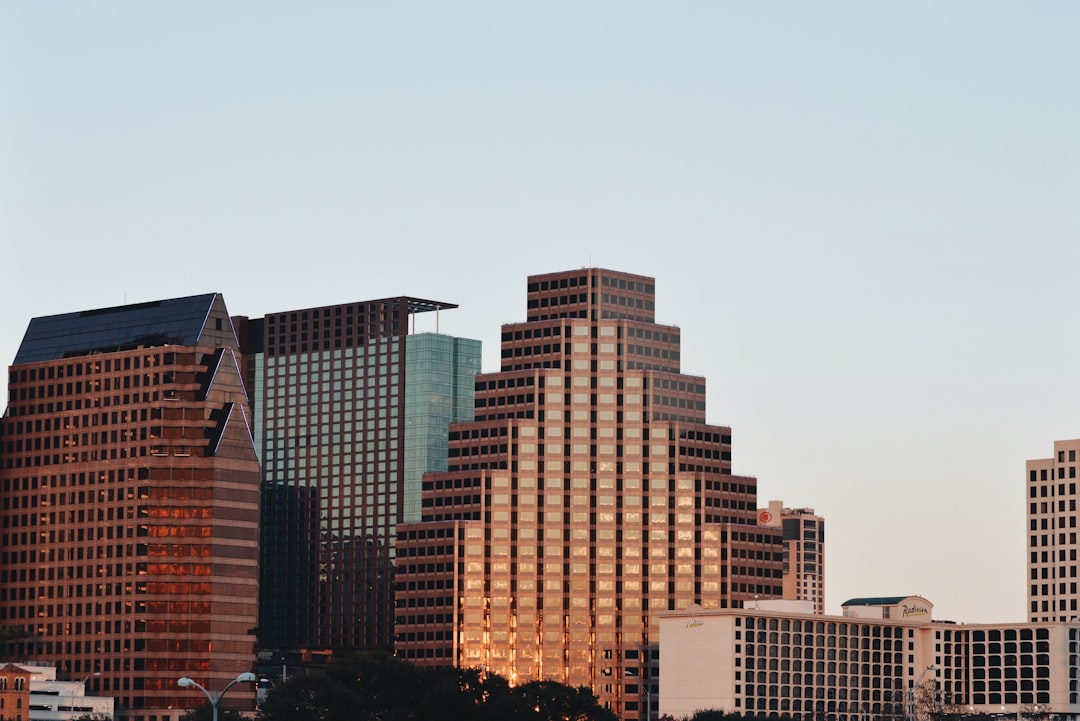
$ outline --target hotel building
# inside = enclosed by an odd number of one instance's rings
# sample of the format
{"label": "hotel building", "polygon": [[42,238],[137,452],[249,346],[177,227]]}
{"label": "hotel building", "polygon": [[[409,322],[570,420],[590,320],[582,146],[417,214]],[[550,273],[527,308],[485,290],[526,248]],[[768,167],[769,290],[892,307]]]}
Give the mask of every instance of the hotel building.
{"label": "hotel building", "polygon": [[782,529],[757,526],[757,486],[755,478],[733,475],[731,428],[706,424],[704,378],[681,373],[681,329],[655,321],[655,286],[652,278],[597,267],[528,277],[526,321],[502,326],[501,370],[476,377],[475,420],[451,425],[448,470],[424,475],[421,520],[398,526],[396,654],[418,664],[487,668],[517,684],[540,678],[590,687],[604,703],[625,718],[647,718],[655,704],[658,614],[695,603],[711,610],[738,606],[746,599],[781,597]]}
{"label": "hotel building", "polygon": [[[85,678],[97,693],[116,698],[120,717],[137,721],[164,721],[204,702],[201,696],[177,687],[177,679],[186,674],[209,688],[220,688],[251,666],[256,621],[259,472],[233,328],[221,295],[211,294],[32,319],[10,370],[8,405],[0,426],[0,622],[7,630],[3,653],[9,657],[57,664],[66,678]],[[229,701],[250,707],[250,701],[237,691]]]}
{"label": "hotel building", "polygon": [[1080,444],[1080,439],[1054,442],[1054,453],[1050,458],[1027,461],[1028,583],[1028,621],[1070,621],[1079,618],[1078,605],[1077,551],[1080,546],[1077,540],[1077,473]]}
{"label": "hotel building", "polygon": [[421,474],[447,468],[447,436],[450,423],[472,419],[474,378],[480,369],[481,342],[414,330],[418,314],[435,315],[456,305],[407,297],[392,298],[274,313],[258,319],[236,318],[254,410],[256,446],[263,463],[261,574],[259,645],[265,662],[306,661],[310,652],[330,653],[393,648],[395,528],[399,522],[421,519]]}
{"label": "hotel building", "polygon": [[782,501],[770,501],[767,506],[758,510],[758,524],[765,527],[780,527],[783,531],[783,597],[790,600],[807,601],[813,604],[814,613],[824,614],[825,584],[825,521],[810,508],[784,508]]}
{"label": "hotel building", "polygon": [[1080,623],[1051,621],[1015,624],[959,624],[932,620],[933,604],[918,596],[853,599],[844,604],[842,617],[770,610],[765,602],[757,608],[708,610],[698,607],[660,614],[660,657],[659,712],[680,718],[706,708],[760,716],[778,714],[803,721],[866,721],[979,717],[1075,720],[1080,712],[1077,684]]}

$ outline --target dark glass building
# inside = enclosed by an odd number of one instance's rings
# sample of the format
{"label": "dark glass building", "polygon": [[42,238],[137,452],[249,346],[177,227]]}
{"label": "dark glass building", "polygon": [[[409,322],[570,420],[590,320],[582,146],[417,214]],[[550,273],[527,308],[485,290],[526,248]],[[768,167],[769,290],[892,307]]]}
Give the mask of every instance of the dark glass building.
{"label": "dark glass building", "polygon": [[248,387],[252,389],[257,444],[263,465],[262,560],[259,644],[267,669],[285,662],[307,661],[311,654],[393,648],[395,533],[397,523],[420,519],[422,473],[446,468],[448,425],[472,418],[474,378],[480,369],[481,342],[433,333],[409,332],[417,314],[457,308],[452,304],[407,297],[385,299],[275,313],[259,319],[235,318],[245,352]]}
{"label": "dark glass building", "polygon": [[[115,697],[122,718],[138,721],[170,720],[205,701],[201,694],[177,687],[177,679],[188,675],[208,688],[220,689],[252,666],[258,575],[259,471],[234,331],[221,295],[211,294],[32,319],[9,373],[7,408],[0,425],[0,611],[5,657],[53,663],[69,678],[85,677],[96,694]],[[252,698],[236,689],[228,701],[250,709]]]}

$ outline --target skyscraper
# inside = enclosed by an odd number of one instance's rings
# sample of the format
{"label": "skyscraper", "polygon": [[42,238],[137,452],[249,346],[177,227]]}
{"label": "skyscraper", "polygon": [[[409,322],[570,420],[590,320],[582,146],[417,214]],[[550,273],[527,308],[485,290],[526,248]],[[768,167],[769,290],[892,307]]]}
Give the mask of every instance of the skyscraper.
{"label": "skyscraper", "polygon": [[385,299],[275,313],[259,319],[237,318],[253,398],[257,444],[263,464],[262,565],[259,647],[287,654],[294,651],[345,651],[393,648],[393,591],[396,523],[420,518],[420,488],[423,471],[445,469],[448,424],[472,418],[474,376],[480,371],[481,342],[434,333],[409,332],[418,314],[457,308],[452,304],[407,297]]}
{"label": "skyscraper", "polygon": [[1064,440],[1054,442],[1053,457],[1027,461],[1028,541],[1028,621],[1068,621],[1079,617],[1078,608],[1077,551],[1080,546],[1077,540],[1077,471],[1080,440]]}
{"label": "skyscraper", "polygon": [[541,678],[591,687],[605,703],[627,718],[644,718],[656,699],[657,611],[676,610],[695,602],[707,608],[730,607],[752,597],[781,597],[781,530],[756,526],[756,479],[731,474],[731,429],[705,423],[705,379],[680,372],[680,328],[656,323],[654,279],[597,267],[528,277],[526,322],[502,326],[501,371],[476,377],[475,421],[451,425],[448,471],[424,474],[422,520],[399,526],[396,653],[414,663],[488,668],[518,684]]}
{"label": "skyscraper", "polygon": [[[222,296],[210,294],[32,319],[9,373],[8,407],[0,425],[0,624],[8,630],[5,652],[14,658],[55,662],[69,678],[85,677],[100,695],[114,696],[124,717],[135,721],[171,720],[205,699],[177,687],[177,678],[188,675],[209,688],[220,688],[251,666],[256,619],[259,473],[233,329]],[[229,700],[243,703],[238,692]]]}
{"label": "skyscraper", "polygon": [[814,613],[824,614],[825,586],[825,521],[810,508],[786,508],[781,501],[770,501],[767,507],[758,510],[758,524],[764,526],[781,527],[783,531],[783,591],[785,599],[812,602]]}

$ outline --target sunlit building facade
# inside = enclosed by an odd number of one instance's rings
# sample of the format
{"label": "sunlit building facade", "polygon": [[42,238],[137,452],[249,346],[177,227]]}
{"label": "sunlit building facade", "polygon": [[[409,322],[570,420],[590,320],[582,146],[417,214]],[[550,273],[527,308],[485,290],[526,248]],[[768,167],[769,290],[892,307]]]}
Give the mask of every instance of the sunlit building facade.
{"label": "sunlit building facade", "polygon": [[303,654],[393,648],[395,528],[402,521],[420,519],[422,473],[447,468],[447,434],[450,423],[472,419],[474,378],[480,369],[481,342],[430,332],[414,332],[418,314],[437,314],[456,305],[408,297],[384,299],[274,313],[258,319],[237,318],[253,398],[257,445],[263,462],[262,563],[259,644],[267,658],[305,658]]}
{"label": "sunlit building facade", "polygon": [[782,529],[757,526],[757,479],[732,474],[730,428],[705,423],[705,379],[680,372],[680,328],[655,322],[655,287],[653,278],[596,268],[528,277],[526,322],[502,326],[501,371],[476,377],[475,420],[451,425],[448,471],[424,474],[421,520],[399,526],[396,654],[415,663],[487,668],[519,684],[540,678],[593,688],[600,700],[626,718],[647,718],[657,659],[657,613],[697,603],[709,608],[735,607],[750,598],[781,596]]}
{"label": "sunlit building facade", "polygon": [[1028,620],[1033,621],[1069,621],[1079,618],[1078,566],[1077,513],[1077,469],[1080,464],[1080,439],[1056,441],[1051,458],[1027,460],[1027,526]]}
{"label": "sunlit building facade", "polygon": [[[209,688],[220,688],[252,665],[258,576],[259,471],[233,327],[221,295],[211,294],[32,319],[8,376],[8,404],[0,426],[0,623],[5,629],[5,656],[56,664],[67,679],[84,678],[98,695],[115,697],[120,717],[138,721],[171,720],[205,700],[176,686],[177,679],[187,674]],[[232,700],[244,706],[242,693]]]}

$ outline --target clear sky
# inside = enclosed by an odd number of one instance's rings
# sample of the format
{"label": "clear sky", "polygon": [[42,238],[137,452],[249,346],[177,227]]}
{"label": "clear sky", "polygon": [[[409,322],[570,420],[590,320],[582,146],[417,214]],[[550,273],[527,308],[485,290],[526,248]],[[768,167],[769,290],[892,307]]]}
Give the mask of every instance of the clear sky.
{"label": "clear sky", "polygon": [[683,371],[708,378],[708,421],[733,427],[735,472],[759,477],[759,499],[815,509],[827,519],[827,612],[853,596],[921,594],[936,605],[935,616],[965,622],[1025,619],[1025,459],[1050,456],[1054,439],[1080,437],[1080,335],[1073,324],[1080,290],[1080,7],[1073,2],[408,2],[0,2],[0,358],[11,363],[30,317],[207,292],[223,292],[231,313],[249,315],[404,294],[460,304],[441,316],[441,331],[484,341],[484,370],[497,370],[500,324],[524,320],[526,275],[594,265],[655,276],[658,320],[683,328]]}

